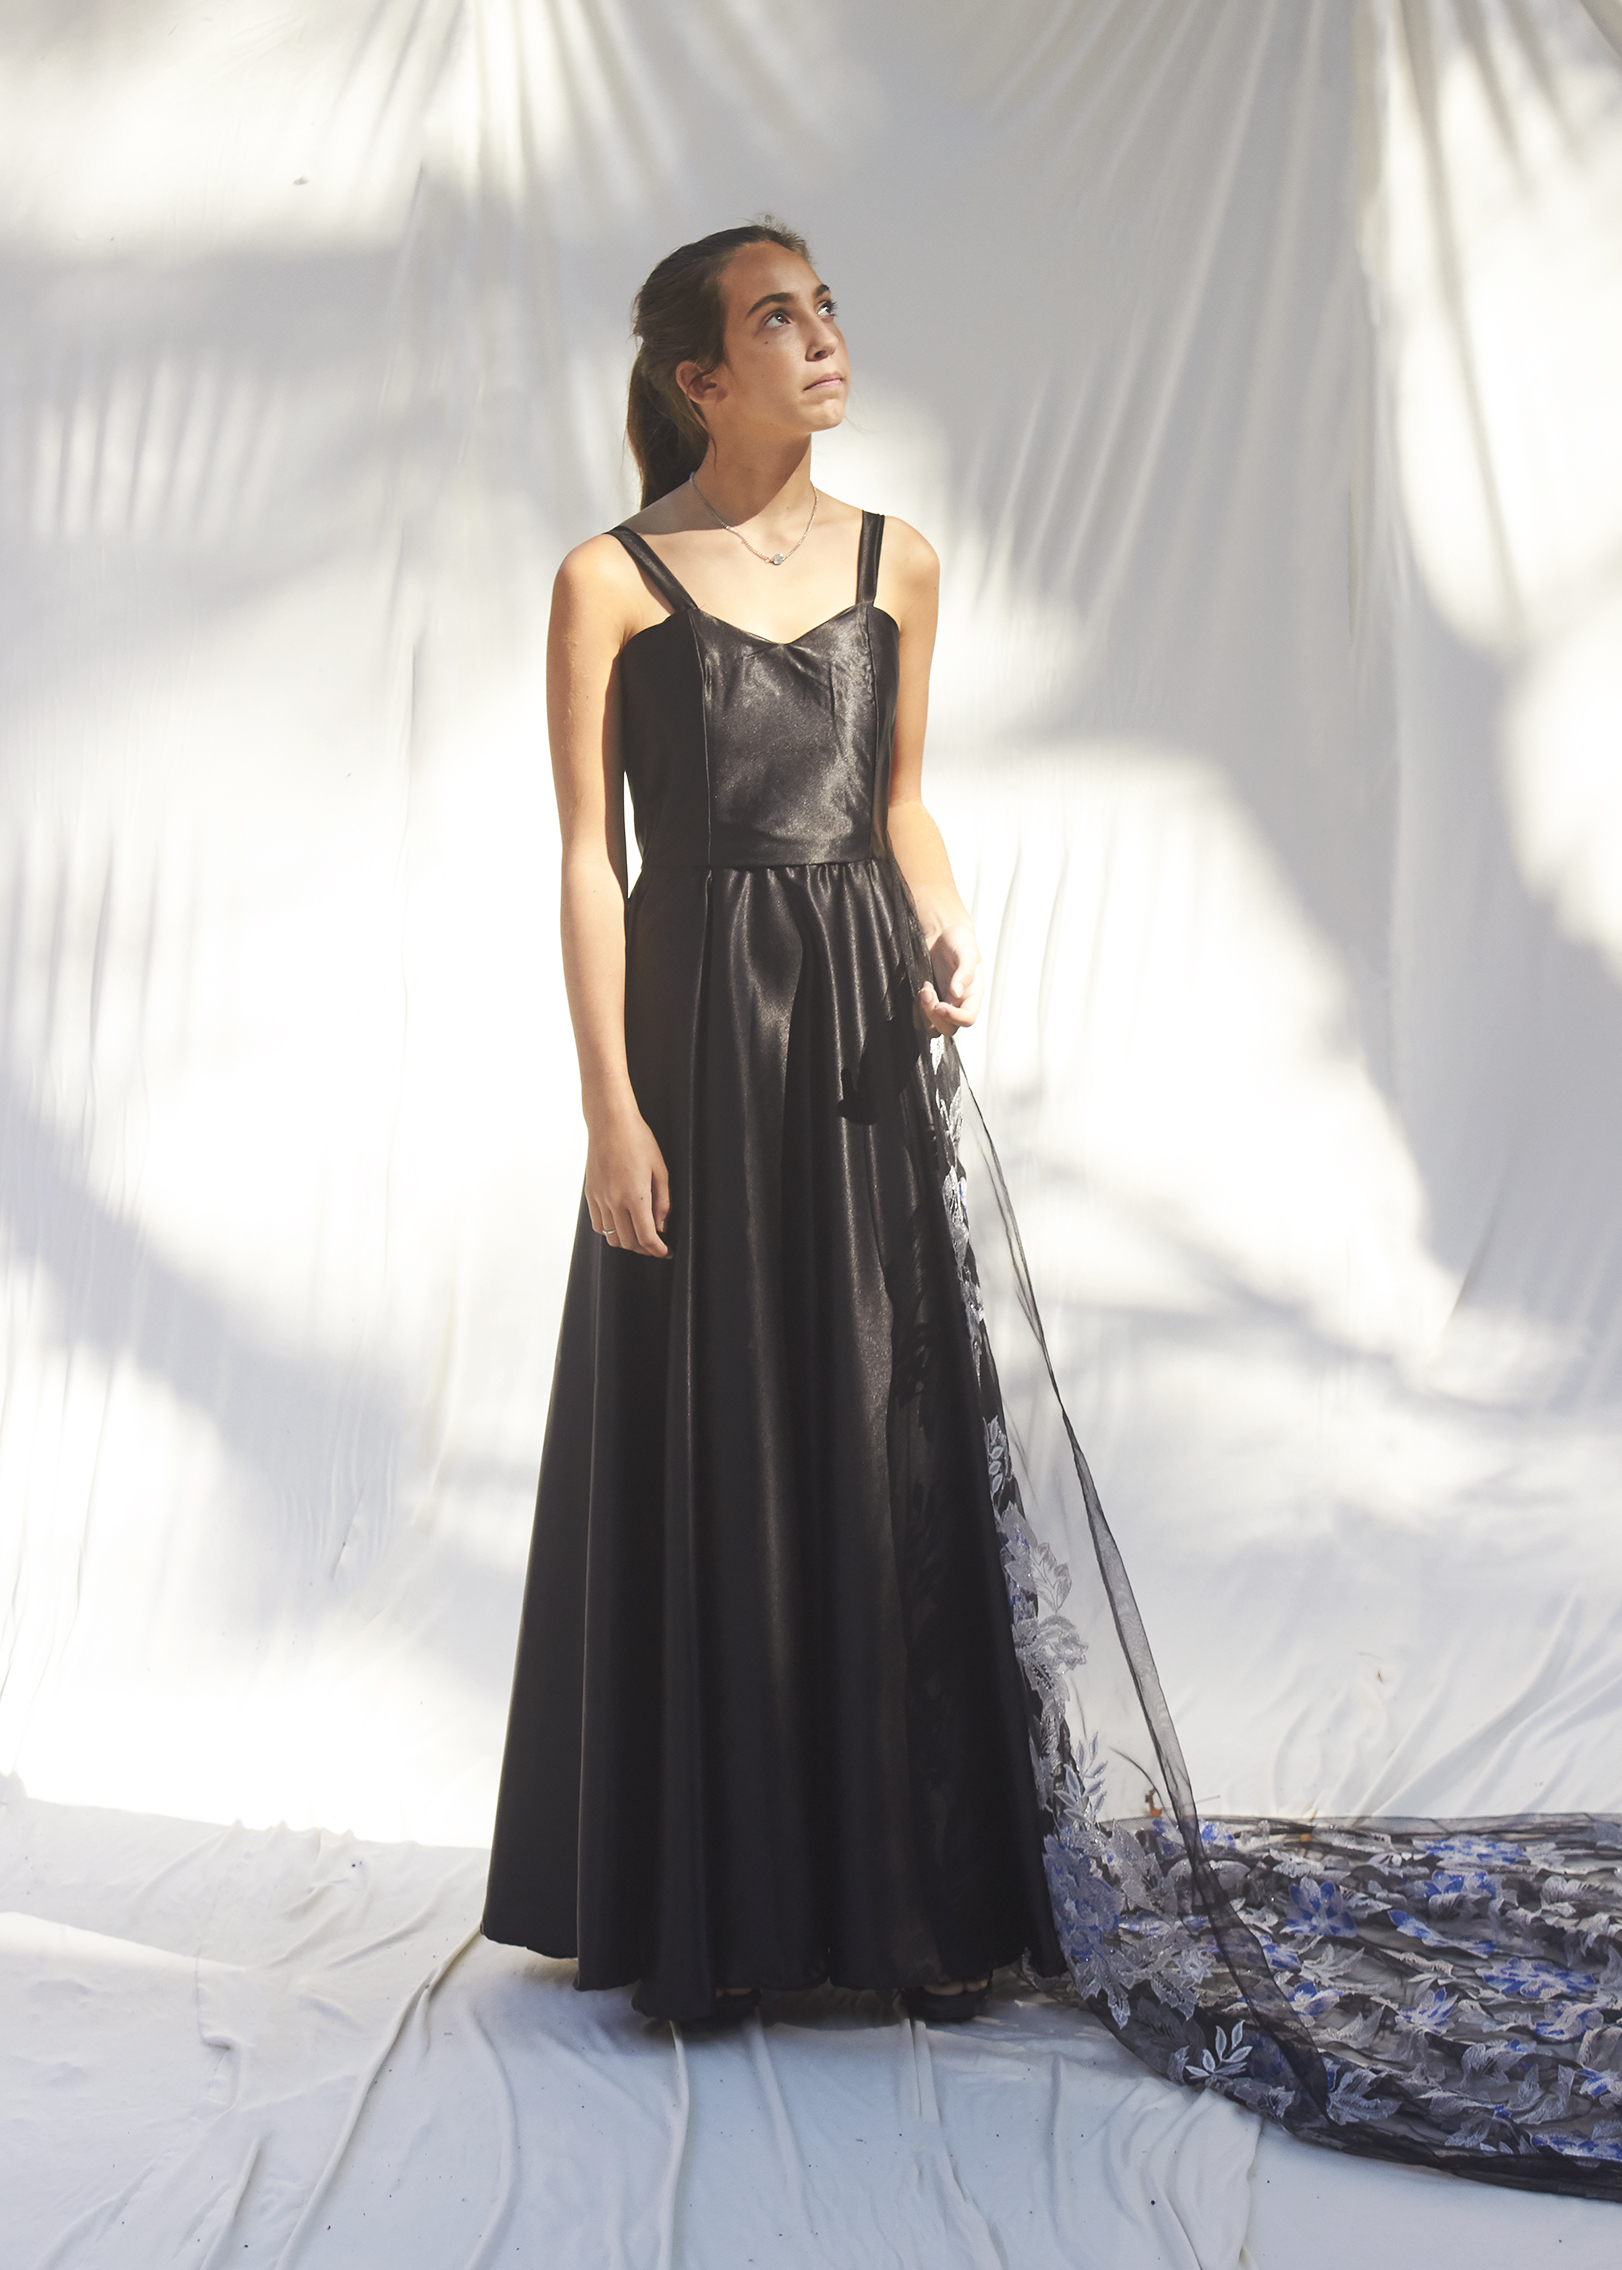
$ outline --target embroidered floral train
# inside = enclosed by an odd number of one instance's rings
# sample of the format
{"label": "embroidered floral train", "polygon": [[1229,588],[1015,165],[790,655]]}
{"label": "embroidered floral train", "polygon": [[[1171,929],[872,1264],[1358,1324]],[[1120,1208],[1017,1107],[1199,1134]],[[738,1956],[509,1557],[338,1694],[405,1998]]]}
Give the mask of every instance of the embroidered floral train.
{"label": "embroidered floral train", "polygon": [[[1312,2140],[1497,2181],[1622,2200],[1622,1821],[1581,1815],[1464,1823],[1199,1818],[1136,1606],[1058,1390],[997,1159],[951,1044],[935,1039],[927,1052],[945,1206],[980,1384],[988,1472],[1018,1659],[1025,1679],[1052,1907],[1070,1978],[1042,1983],[1093,2008],[1150,2067],[1183,2084],[1215,2089]],[[1010,1300],[1029,1327],[1042,1426],[1061,1426],[1076,1473],[1069,1506],[1056,1520],[1034,1521],[1031,1499],[1053,1497],[1051,1455],[1040,1491],[1030,1490],[1031,1455],[1010,1421],[986,1326],[981,1269],[970,1240],[966,1131],[975,1162],[975,1206],[993,1200],[1002,1215]],[[1085,1520],[1096,1564],[1087,1636],[1067,1610],[1073,1577],[1038,1528],[1074,1536]],[[1112,1656],[1100,1683],[1114,1694],[1106,1731],[1088,1721],[1096,1649]],[[1123,1729],[1118,1658],[1128,1669],[1140,1721]],[[1123,1764],[1136,1772],[1141,1810],[1123,1811]]]}

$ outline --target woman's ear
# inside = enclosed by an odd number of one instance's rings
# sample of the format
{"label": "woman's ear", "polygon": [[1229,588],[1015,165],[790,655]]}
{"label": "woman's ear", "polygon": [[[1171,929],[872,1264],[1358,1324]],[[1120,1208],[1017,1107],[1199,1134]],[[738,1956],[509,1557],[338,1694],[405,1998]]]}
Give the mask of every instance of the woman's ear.
{"label": "woman's ear", "polygon": [[674,374],[676,384],[694,406],[702,412],[703,407],[722,398],[724,392],[719,369],[707,371],[694,361],[687,361],[678,365]]}

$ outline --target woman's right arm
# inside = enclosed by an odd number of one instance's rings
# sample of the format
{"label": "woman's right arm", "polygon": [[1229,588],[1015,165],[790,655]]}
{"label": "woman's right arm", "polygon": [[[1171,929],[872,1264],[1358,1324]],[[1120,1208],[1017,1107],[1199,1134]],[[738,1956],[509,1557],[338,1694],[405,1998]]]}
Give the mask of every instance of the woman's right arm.
{"label": "woman's right arm", "polygon": [[619,653],[628,629],[622,548],[611,538],[597,537],[568,554],[555,580],[547,657],[548,724],[562,841],[561,933],[565,983],[580,1069],[582,1106],[588,1132],[585,1194],[592,1227],[618,1249],[668,1258],[661,1234],[670,1209],[668,1174],[659,1146],[638,1108],[627,1068],[624,1027],[626,860],[619,730]]}

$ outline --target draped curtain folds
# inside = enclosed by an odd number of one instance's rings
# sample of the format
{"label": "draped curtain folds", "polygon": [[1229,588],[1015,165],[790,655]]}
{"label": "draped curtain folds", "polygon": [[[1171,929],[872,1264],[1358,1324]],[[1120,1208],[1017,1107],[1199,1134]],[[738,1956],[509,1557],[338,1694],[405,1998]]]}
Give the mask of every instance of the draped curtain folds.
{"label": "draped curtain folds", "polygon": [[[768,207],[808,233],[853,342],[854,418],[818,452],[819,482],[925,529],[945,569],[927,781],[994,967],[988,1016],[963,1051],[1019,1222],[1047,1349],[1135,1591],[1215,1882],[1301,2023],[1368,2024],[1382,1994],[1418,2100],[1475,2154],[1537,2129],[1590,2174],[1622,2154],[1607,1818],[1622,1811],[1622,1553],[1612,1512],[1622,1435],[1622,427],[1622,43],[1614,0],[1120,0],[799,11],[743,0],[344,0],[305,20],[244,0],[198,15],[25,0],[0,30],[5,334],[0,340],[0,555],[11,633],[0,669],[0,1202],[7,1256],[0,1438],[0,1765],[42,1803],[476,1846],[488,1837],[539,1438],[582,1152],[560,982],[539,656],[553,563],[633,501],[620,435],[629,293],[672,242]],[[1031,1505],[1077,1584],[1095,1545],[1067,1437],[1035,1420],[1017,1272],[995,1285],[997,1202],[968,1206]],[[1163,2070],[1289,2092],[1300,2074],[1241,2071],[1229,2005],[1149,2043]],[[1431,1932],[1509,1965],[1455,2066]],[[1143,1757],[1131,1841],[1172,1882],[1167,1769]],[[1365,1899],[1383,1863],[1379,1991],[1337,2019]],[[1354,2136],[1363,2052],[1347,2050],[1330,2140]],[[1283,1861],[1330,1822],[1315,1876]]]}

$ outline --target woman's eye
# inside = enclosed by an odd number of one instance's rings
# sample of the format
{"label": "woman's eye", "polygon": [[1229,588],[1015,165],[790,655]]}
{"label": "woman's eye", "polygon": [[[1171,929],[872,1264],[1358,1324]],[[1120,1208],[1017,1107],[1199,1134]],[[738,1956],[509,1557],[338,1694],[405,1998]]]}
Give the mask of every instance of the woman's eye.
{"label": "woman's eye", "polygon": [[819,311],[831,318],[837,313],[835,301],[830,297],[819,303]]}

